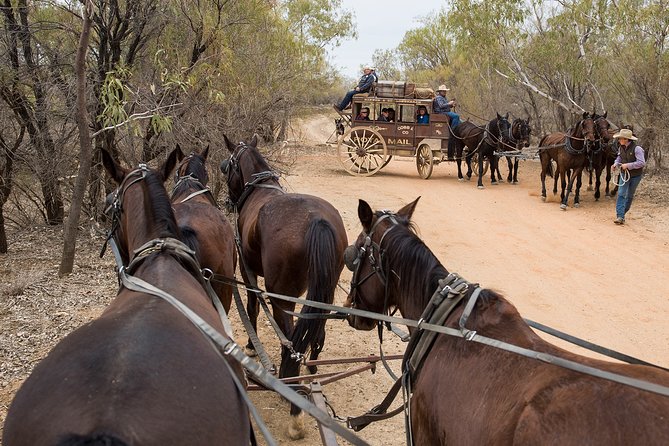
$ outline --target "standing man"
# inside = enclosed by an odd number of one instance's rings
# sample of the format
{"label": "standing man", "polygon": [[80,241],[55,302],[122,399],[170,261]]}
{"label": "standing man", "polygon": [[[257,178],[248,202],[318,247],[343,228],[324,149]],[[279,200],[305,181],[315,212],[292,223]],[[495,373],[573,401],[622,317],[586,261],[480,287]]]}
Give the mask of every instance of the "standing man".
{"label": "standing man", "polygon": [[632,130],[628,129],[622,129],[612,137],[618,142],[618,155],[612,167],[615,170],[619,165],[621,169],[619,180],[624,183],[619,186],[616,204],[616,215],[615,224],[622,225],[625,223],[625,215],[629,210],[631,206],[635,192],[643,176],[643,168],[646,164],[644,151],[642,147],[636,143],[637,139],[633,134]]}
{"label": "standing man", "polygon": [[449,128],[449,135],[447,151],[448,159],[453,161],[455,153],[455,141],[454,130],[460,123],[460,116],[451,110],[455,105],[455,100],[448,100],[446,97],[446,92],[450,90],[443,84],[437,88],[437,94],[433,102],[433,113],[448,115],[450,119]]}
{"label": "standing man", "polygon": [[334,108],[338,111],[343,111],[350,104],[352,99],[354,95],[367,92],[371,89],[372,85],[376,78],[372,73],[372,70],[370,66],[365,66],[363,69],[363,75],[360,79],[358,84],[355,89],[351,90],[347,93],[343,99],[340,104],[333,104]]}

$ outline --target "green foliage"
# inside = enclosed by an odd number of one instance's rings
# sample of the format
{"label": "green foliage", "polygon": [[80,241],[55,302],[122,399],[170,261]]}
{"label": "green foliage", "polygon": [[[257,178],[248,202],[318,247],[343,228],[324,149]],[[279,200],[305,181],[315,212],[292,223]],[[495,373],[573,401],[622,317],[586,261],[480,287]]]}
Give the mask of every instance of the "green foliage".
{"label": "green foliage", "polygon": [[127,120],[128,116],[125,108],[127,103],[126,96],[131,94],[126,84],[132,73],[125,67],[120,66],[115,70],[108,72],[102,86],[99,100],[103,105],[103,112],[96,118],[105,127],[117,125]]}

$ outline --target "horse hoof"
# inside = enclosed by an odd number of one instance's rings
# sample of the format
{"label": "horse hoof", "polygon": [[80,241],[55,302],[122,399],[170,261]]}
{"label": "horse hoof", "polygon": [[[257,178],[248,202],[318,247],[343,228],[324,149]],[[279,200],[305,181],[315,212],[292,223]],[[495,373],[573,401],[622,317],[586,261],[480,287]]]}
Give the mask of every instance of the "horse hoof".
{"label": "horse hoof", "polygon": [[541,198],[543,202],[546,202],[547,197],[546,196],[542,196]]}
{"label": "horse hoof", "polygon": [[514,180],[512,184],[516,185],[519,184],[519,181],[516,180],[515,182]]}
{"label": "horse hoof", "polygon": [[565,210],[567,209],[567,205],[565,204],[561,204],[560,207],[561,210]]}
{"label": "horse hoof", "polygon": [[464,182],[464,178],[458,178],[458,181],[462,182],[463,180]]}
{"label": "horse hoof", "polygon": [[294,416],[291,416],[291,420],[288,429],[287,436],[292,440],[298,440],[304,438],[305,434],[304,417],[304,413],[299,414]]}
{"label": "horse hoof", "polygon": [[317,374],[318,372],[318,367],[314,365],[310,366],[307,366],[307,368],[310,374]]}
{"label": "horse hoof", "polygon": [[580,207],[580,203],[574,203],[573,207],[576,208]]}
{"label": "horse hoof", "polygon": [[494,185],[499,185],[499,182],[495,181],[497,182],[491,182],[491,185],[496,186]]}
{"label": "horse hoof", "polygon": [[478,189],[484,189],[484,186],[477,186]]}

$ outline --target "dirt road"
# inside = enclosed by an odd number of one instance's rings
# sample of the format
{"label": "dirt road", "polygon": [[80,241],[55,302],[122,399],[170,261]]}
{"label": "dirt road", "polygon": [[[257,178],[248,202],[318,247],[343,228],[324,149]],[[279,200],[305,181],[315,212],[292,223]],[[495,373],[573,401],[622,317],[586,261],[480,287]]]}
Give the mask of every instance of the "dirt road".
{"label": "dirt road", "polygon": [[[421,196],[414,218],[422,238],[447,268],[470,280],[501,292],[516,305],[523,316],[596,343],[663,366],[669,366],[669,283],[666,276],[669,263],[669,208],[640,200],[635,202],[624,227],[614,225],[614,200],[607,198],[595,203],[592,192],[582,191],[582,207],[560,211],[559,200],[551,198],[544,204],[540,199],[539,162],[521,161],[519,185],[503,184],[491,187],[487,177],[484,190],[477,189],[474,182],[458,182],[456,165],[447,163],[437,165],[430,181],[419,179],[412,159],[394,159],[377,175],[365,178],[348,176],[339,166],[335,148],[321,146],[332,131],[332,119],[324,117],[306,122],[299,136],[305,146],[296,157],[295,170],[284,182],[290,190],[317,195],[329,200],[341,211],[351,241],[361,232],[357,216],[358,198],[365,199],[375,209],[396,209]],[[358,415],[381,401],[392,382],[381,366],[375,375],[364,374],[326,387],[325,392],[339,415]],[[330,322],[323,358],[379,353],[376,332],[356,332],[342,322]],[[405,445],[403,419],[399,417],[369,426],[359,434],[373,445]],[[383,348],[386,353],[401,352],[403,347],[394,339]],[[557,344],[586,355],[598,356],[553,338],[546,337]],[[314,423],[311,436],[297,444],[319,443]],[[345,270],[341,280],[347,287],[350,274]],[[343,292],[336,298],[342,303],[345,296]]]}
{"label": "dirt road", "polygon": [[[538,162],[521,162],[519,185],[490,186],[487,178],[484,191],[476,188],[475,182],[458,182],[455,164],[439,164],[430,180],[419,179],[412,159],[395,159],[377,175],[367,178],[351,177],[340,168],[335,148],[322,145],[332,133],[333,123],[331,116],[318,116],[296,126],[296,133],[283,152],[295,164],[283,184],[291,191],[314,194],[330,201],[340,210],[351,242],[361,230],[357,217],[358,198],[366,199],[374,209],[385,208],[395,210],[421,195],[414,217],[420,234],[447,269],[504,294],[527,317],[573,335],[660,365],[669,366],[669,208],[659,203],[636,201],[624,227],[613,225],[614,203],[610,198],[595,202],[591,192],[583,191],[582,207],[561,212],[557,200],[541,203]],[[4,418],[10,399],[31,368],[65,334],[100,313],[117,292],[111,255],[98,259],[100,240],[81,243],[73,276],[59,280],[56,275],[62,237],[58,231],[35,229],[12,235],[10,253],[0,260],[5,301],[0,306],[0,321],[6,330],[1,333],[0,423]],[[325,386],[324,392],[338,416],[358,416],[381,401],[393,382],[380,364],[375,374],[365,372]],[[323,359],[379,354],[377,332],[357,332],[341,321],[329,321]],[[292,442],[285,437],[288,404],[269,392],[252,392],[252,397],[277,440],[284,445],[313,445],[321,443],[316,423],[307,418],[308,435],[304,440]],[[403,417],[372,424],[359,434],[372,445],[405,445]],[[279,354],[278,341],[262,318],[260,336],[276,362]],[[401,353],[405,345],[387,334],[383,341],[385,354]],[[239,323],[235,323],[237,341],[247,342]],[[350,370],[353,366],[321,367],[320,371]],[[351,273],[344,271],[340,284],[347,289]],[[562,342],[551,340],[563,347],[589,354]],[[340,290],[335,302],[342,304],[346,294]],[[398,372],[398,361],[391,366]]]}

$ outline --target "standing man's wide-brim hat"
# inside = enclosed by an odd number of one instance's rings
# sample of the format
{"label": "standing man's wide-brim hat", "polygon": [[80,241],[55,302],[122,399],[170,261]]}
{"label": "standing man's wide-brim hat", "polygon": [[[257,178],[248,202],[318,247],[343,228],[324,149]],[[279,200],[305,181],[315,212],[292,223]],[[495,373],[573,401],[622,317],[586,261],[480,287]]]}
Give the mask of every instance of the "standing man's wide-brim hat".
{"label": "standing man's wide-brim hat", "polygon": [[450,89],[448,88],[443,84],[439,86],[436,91],[438,92],[441,91],[450,91]]}
{"label": "standing man's wide-brim hat", "polygon": [[628,129],[621,129],[618,133],[614,134],[613,137],[614,139],[623,138],[636,141],[638,139],[633,134],[632,130]]}

